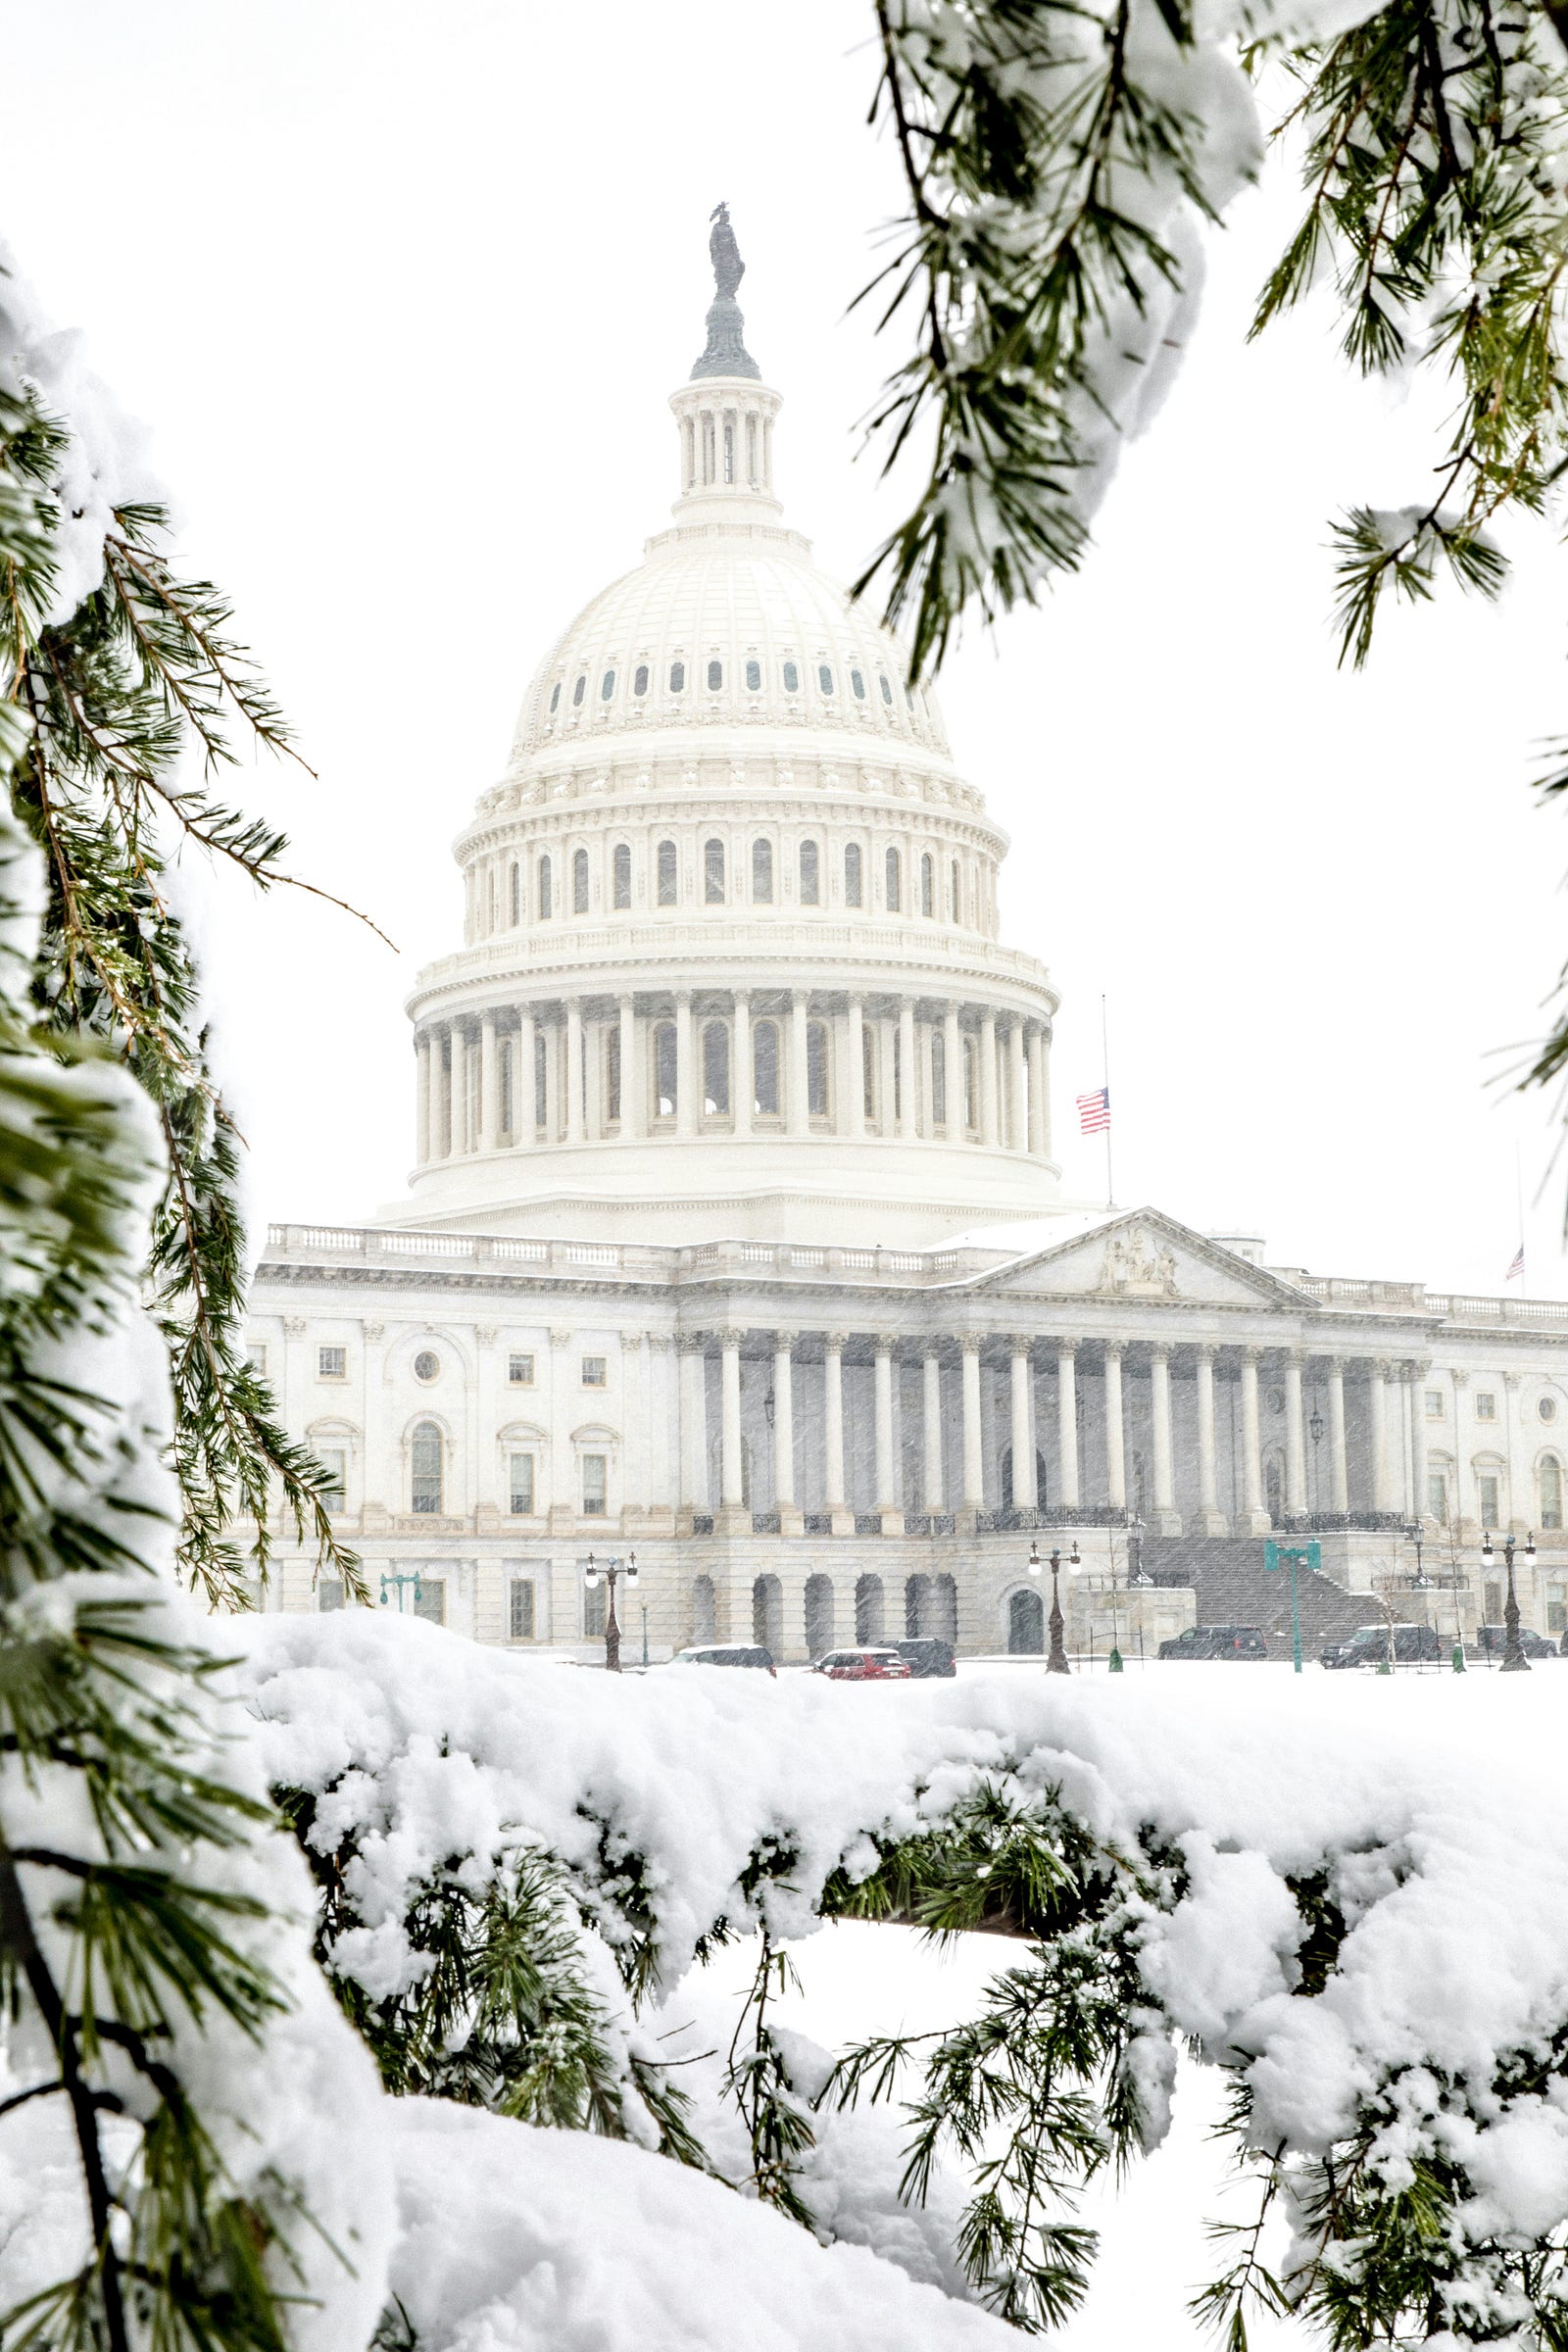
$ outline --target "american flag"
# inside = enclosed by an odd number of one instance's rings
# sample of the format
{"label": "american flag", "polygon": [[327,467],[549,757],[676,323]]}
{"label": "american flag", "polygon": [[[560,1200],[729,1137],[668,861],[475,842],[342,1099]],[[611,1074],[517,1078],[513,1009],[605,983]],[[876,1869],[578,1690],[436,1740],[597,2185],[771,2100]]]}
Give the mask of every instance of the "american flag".
{"label": "american flag", "polygon": [[1525,1255],[1522,1243],[1508,1268],[1505,1279],[1510,1280],[1523,1278],[1525,1270]]}
{"label": "american flag", "polygon": [[1108,1087],[1103,1087],[1091,1093],[1079,1095],[1076,1099],[1080,1121],[1081,1134],[1086,1136],[1106,1131],[1110,1124]]}

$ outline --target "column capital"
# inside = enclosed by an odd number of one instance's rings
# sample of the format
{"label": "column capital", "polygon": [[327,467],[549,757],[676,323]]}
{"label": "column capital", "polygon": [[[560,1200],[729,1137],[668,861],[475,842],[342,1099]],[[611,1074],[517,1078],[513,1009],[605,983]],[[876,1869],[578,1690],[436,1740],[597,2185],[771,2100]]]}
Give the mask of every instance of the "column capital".
{"label": "column capital", "polygon": [[1034,1343],[1033,1335],[1025,1334],[1013,1334],[1010,1339],[1009,1344],[1011,1352],[1014,1357],[1029,1357],[1032,1353]]}
{"label": "column capital", "polygon": [[1340,1355],[1331,1355],[1326,1359],[1328,1376],[1332,1378],[1343,1378],[1347,1367],[1347,1359]]}
{"label": "column capital", "polygon": [[824,1347],[829,1353],[841,1353],[853,1334],[846,1331],[827,1331],[824,1335]]}
{"label": "column capital", "polygon": [[674,1001],[677,1006],[690,1009],[695,992],[690,987],[677,989],[672,992]]}
{"label": "column capital", "polygon": [[746,1335],[742,1328],[721,1328],[716,1334],[717,1341],[722,1348],[732,1348],[738,1351]]}
{"label": "column capital", "polygon": [[1074,1337],[1057,1337],[1054,1343],[1059,1359],[1074,1359],[1078,1343]]}
{"label": "column capital", "polygon": [[874,1353],[878,1357],[891,1357],[895,1353],[898,1342],[894,1336],[878,1333],[873,1335]]}
{"label": "column capital", "polygon": [[1219,1348],[1219,1343],[1212,1341],[1199,1341],[1195,1347],[1195,1354],[1198,1361],[1212,1370]]}
{"label": "column capital", "polygon": [[623,1350],[640,1352],[644,1345],[644,1335],[638,1331],[622,1334],[620,1343]]}
{"label": "column capital", "polygon": [[984,1335],[973,1332],[965,1332],[959,1335],[959,1344],[962,1354],[966,1356],[978,1356],[984,1345]]}
{"label": "column capital", "polygon": [[690,1355],[705,1353],[709,1343],[709,1335],[701,1332],[682,1332],[676,1335],[676,1345],[680,1353]]}
{"label": "column capital", "polygon": [[1114,1359],[1119,1362],[1125,1355],[1129,1342],[1119,1338],[1107,1338],[1102,1343],[1103,1355],[1107,1361]]}
{"label": "column capital", "polygon": [[940,1361],[941,1345],[940,1341],[928,1337],[922,1343],[922,1348],[923,1356],[926,1361]]}
{"label": "column capital", "polygon": [[1153,1342],[1149,1344],[1150,1357],[1152,1365],[1156,1363],[1168,1367],[1171,1350],[1170,1344],[1163,1342]]}
{"label": "column capital", "polygon": [[1255,1371],[1265,1351],[1261,1345],[1245,1345],[1240,1350],[1244,1366],[1249,1367]]}

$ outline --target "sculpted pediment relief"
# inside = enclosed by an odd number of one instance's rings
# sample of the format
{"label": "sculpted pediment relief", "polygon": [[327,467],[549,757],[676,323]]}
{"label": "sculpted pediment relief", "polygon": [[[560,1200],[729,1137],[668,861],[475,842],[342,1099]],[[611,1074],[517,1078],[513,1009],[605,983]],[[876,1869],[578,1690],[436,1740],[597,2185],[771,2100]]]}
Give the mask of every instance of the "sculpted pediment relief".
{"label": "sculpted pediment relief", "polygon": [[1257,1305],[1266,1304],[1310,1310],[1312,1302],[1285,1281],[1155,1210],[1132,1213],[1040,1251],[1033,1259],[983,1278],[979,1287],[1049,1297],[1074,1297],[1125,1302]]}

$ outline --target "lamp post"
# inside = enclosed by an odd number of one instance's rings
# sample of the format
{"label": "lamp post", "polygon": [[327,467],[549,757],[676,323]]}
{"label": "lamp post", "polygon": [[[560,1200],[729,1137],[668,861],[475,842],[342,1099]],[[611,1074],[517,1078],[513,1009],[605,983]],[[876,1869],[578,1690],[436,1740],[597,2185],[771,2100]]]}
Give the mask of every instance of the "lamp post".
{"label": "lamp post", "polygon": [[[1029,1574],[1038,1577],[1044,1566],[1049,1566],[1052,1576],[1053,1600],[1049,1617],[1050,1644],[1047,1673],[1069,1674],[1070,1668],[1063,1642],[1063,1621],[1059,1597],[1059,1574],[1062,1558],[1058,1548],[1054,1547],[1048,1561],[1042,1562],[1037,1542],[1032,1542],[1028,1564]],[[1066,1563],[1075,1572],[1081,1561],[1075,1536]]]}
{"label": "lamp post", "polygon": [[[1404,1526],[1403,1539],[1414,1546],[1416,1557],[1416,1574],[1412,1581],[1414,1589],[1425,1591],[1431,1588],[1432,1580],[1425,1575],[1423,1563],[1424,1529],[1420,1521]],[[1459,1674],[1465,1671],[1463,1651],[1462,1620],[1459,1607],[1458,1589],[1459,1580],[1455,1574],[1453,1594],[1455,1622],[1455,1639],[1451,1658],[1452,1671]]]}
{"label": "lamp post", "polygon": [[411,1574],[384,1572],[380,1575],[379,1590],[379,1601],[381,1606],[388,1606],[388,1585],[397,1588],[396,1607],[400,1614],[404,1612],[403,1591],[412,1586],[416,1610],[422,1598],[422,1588],[418,1568]]}
{"label": "lamp post", "polygon": [[629,1590],[638,1587],[637,1555],[633,1549],[624,1560],[612,1559],[600,1563],[592,1552],[588,1555],[584,1586],[589,1590],[596,1590],[602,1578],[607,1581],[609,1590],[605,1631],[606,1670],[620,1672],[619,1629],[615,1608],[615,1591],[617,1579],[622,1576]]}
{"label": "lamp post", "polygon": [[[1519,1613],[1515,1585],[1515,1537],[1510,1533],[1502,1539],[1506,1574],[1506,1596],[1504,1612],[1505,1647],[1501,1672],[1531,1671],[1519,1639]],[[1495,1557],[1490,1532],[1484,1532],[1481,1557],[1484,1568],[1492,1566]],[[1534,1561],[1537,1554],[1532,1532],[1528,1533],[1523,1555],[1527,1561]]]}

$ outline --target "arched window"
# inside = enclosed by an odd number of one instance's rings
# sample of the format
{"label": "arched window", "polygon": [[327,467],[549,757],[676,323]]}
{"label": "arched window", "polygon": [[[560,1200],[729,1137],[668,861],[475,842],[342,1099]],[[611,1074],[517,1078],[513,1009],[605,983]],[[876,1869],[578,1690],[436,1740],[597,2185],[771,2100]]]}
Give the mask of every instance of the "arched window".
{"label": "arched window", "polygon": [[809,1656],[814,1659],[823,1655],[834,1646],[834,1590],[831,1578],[819,1573],[808,1578],[805,1591],[805,1625],[806,1641]]}
{"label": "arched window", "polygon": [[721,1021],[714,1020],[705,1024],[703,1032],[704,1081],[704,1109],[708,1115],[726,1115],[730,1107],[729,1077],[729,1039],[727,1025]]}
{"label": "arched window", "polygon": [[623,843],[615,845],[612,858],[612,903],[615,909],[625,909],[631,906],[631,852],[628,844]]}
{"label": "arched window", "polygon": [[974,1038],[965,1036],[962,1043],[963,1074],[964,1123],[970,1129],[978,1126],[977,1105],[977,1058]]}
{"label": "arched window", "polygon": [[863,1644],[879,1644],[884,1639],[884,1590],[881,1577],[865,1573],[858,1579],[856,1589],[856,1641]]}
{"label": "arched window", "polygon": [[773,898],[773,855],[771,843],[767,839],[760,837],[754,841],[752,855],[752,895],[755,903],[771,905]]}
{"label": "arched window", "polygon": [[561,681],[557,680],[553,687],[549,707],[549,713],[553,714],[558,710],[561,694]]}
{"label": "arched window", "polygon": [[657,855],[657,902],[660,906],[674,906],[677,903],[678,871],[676,844],[666,839],[659,844]]}
{"label": "arched window", "polygon": [[885,705],[891,706],[893,702],[893,695],[890,682],[885,673],[879,673],[879,683],[882,699]]}
{"label": "arched window", "polygon": [[522,917],[522,888],[520,863],[513,861],[510,871],[510,920],[513,928],[519,927]]}
{"label": "arched window", "polygon": [[654,1043],[655,1100],[655,1116],[662,1118],[674,1117],[676,1109],[677,1056],[676,1029],[672,1022],[665,1021],[656,1024]]}
{"label": "arched window", "polygon": [[575,682],[572,697],[573,708],[578,707],[583,703],[586,685],[586,675],[579,675]]}
{"label": "arched window", "polygon": [[782,666],[783,683],[785,692],[791,696],[799,692],[799,671],[797,663],[792,661],[786,661]]}
{"label": "arched window", "polygon": [[601,700],[607,702],[612,697],[615,683],[616,672],[612,668],[606,671],[603,676],[601,686]]}
{"label": "arched window", "polygon": [[669,691],[673,694],[678,694],[684,691],[686,680],[685,663],[677,660],[671,663],[669,673]]}
{"label": "arched window", "polygon": [[650,672],[647,663],[637,665],[634,675],[633,693],[636,698],[642,698],[647,695],[650,681]]}
{"label": "arched window", "polygon": [[537,901],[540,920],[550,919],[553,911],[552,870],[550,857],[544,856],[539,858]]}
{"label": "arched window", "polygon": [[708,666],[708,688],[711,693],[721,690],[723,679],[722,662],[718,660],[710,660]]}
{"label": "arched window", "polygon": [[723,904],[725,899],[725,859],[723,842],[714,836],[706,841],[704,855],[704,871],[705,901],[709,904]]}
{"label": "arched window", "polygon": [[851,680],[853,692],[857,700],[864,701],[865,697],[865,687],[863,675],[859,669],[856,668],[851,671]]}
{"label": "arched window", "polygon": [[815,906],[819,904],[820,878],[819,850],[815,840],[802,841],[799,850],[799,875],[800,901],[802,905]]}
{"label": "arched window", "polygon": [[824,697],[831,697],[834,692],[833,672],[830,665],[823,663],[818,666],[819,688]]}
{"label": "arched window", "polygon": [[1562,1526],[1562,1473],[1560,1464],[1554,1457],[1548,1456],[1544,1458],[1540,1466],[1541,1524],[1544,1530],[1559,1530]]}
{"label": "arched window", "polygon": [[933,1124],[947,1124],[947,1109],[946,1041],[942,1030],[933,1030],[931,1038],[931,1116]]}
{"label": "arched window", "polygon": [[827,1026],[814,1020],[808,1025],[807,1055],[808,1111],[809,1117],[827,1117],[829,1112],[828,1090],[829,1051]]}
{"label": "arched window", "polygon": [[902,871],[900,854],[896,848],[891,847],[886,851],[885,865],[885,892],[887,910],[899,911],[901,906]]}
{"label": "arched window", "polygon": [[934,913],[934,861],[930,854],[922,854],[921,864],[921,914],[930,919]]}
{"label": "arched window", "polygon": [[951,919],[956,924],[961,920],[961,895],[959,862],[954,858],[951,868]]}
{"label": "arched window", "polygon": [[618,1024],[608,1024],[605,1030],[605,1114],[608,1123],[619,1123],[621,1116],[621,1079],[620,1033]]}
{"label": "arched window", "polygon": [[862,904],[862,858],[858,844],[850,843],[845,850],[844,862],[845,901],[848,906],[859,907]]}
{"label": "arched window", "polygon": [[778,1025],[771,1019],[757,1024],[753,1032],[754,1099],[756,1113],[764,1116],[777,1116],[780,1110],[780,1042]]}
{"label": "arched window", "polygon": [[1008,1652],[1015,1654],[1033,1654],[1044,1649],[1044,1612],[1042,1596],[1038,1592],[1026,1589],[1014,1592],[1010,1597],[1008,1611]]}
{"label": "arched window", "polygon": [[440,1427],[432,1421],[421,1421],[414,1427],[411,1444],[411,1504],[413,1513],[422,1515],[441,1515],[443,1508],[444,1443]]}
{"label": "arched window", "polygon": [[861,1032],[862,1090],[862,1107],[864,1116],[868,1121],[875,1118],[876,1074],[875,1061],[875,1035],[869,1024],[863,1024]]}
{"label": "arched window", "polygon": [[710,1643],[715,1640],[716,1604],[714,1584],[711,1576],[702,1575],[694,1579],[692,1592],[692,1639],[695,1645]]}
{"label": "arched window", "polygon": [[589,906],[589,862],[587,850],[580,848],[574,853],[572,866],[573,910],[577,913],[587,913]]}
{"label": "arched window", "polygon": [[746,685],[749,692],[756,693],[761,690],[761,663],[756,660],[748,660],[746,666]]}

